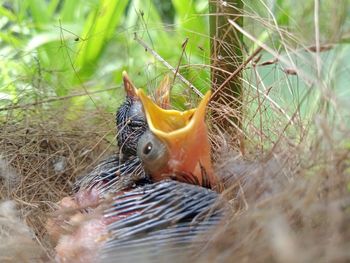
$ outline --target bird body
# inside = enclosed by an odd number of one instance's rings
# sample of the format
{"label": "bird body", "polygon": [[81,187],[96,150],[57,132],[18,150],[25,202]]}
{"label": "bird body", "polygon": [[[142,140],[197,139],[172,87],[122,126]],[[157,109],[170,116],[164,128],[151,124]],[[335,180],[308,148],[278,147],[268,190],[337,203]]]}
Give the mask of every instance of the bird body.
{"label": "bird body", "polygon": [[219,195],[214,191],[196,186],[171,180],[165,180],[160,182],[144,185],[128,191],[120,192],[104,203],[101,210],[96,210],[88,212],[89,217],[82,219],[75,214],[75,219],[79,224],[72,234],[62,237],[56,248],[58,262],[128,262],[132,259],[144,262],[146,258],[151,262],[159,262],[177,259],[181,256],[190,257],[197,248],[204,245],[208,240],[203,237],[219,224],[224,215],[226,208]]}
{"label": "bird body", "polygon": [[105,210],[104,215],[107,220],[127,214],[126,217],[111,221],[107,226],[108,233],[112,236],[103,246],[99,255],[99,259],[103,262],[114,262],[117,257],[119,262],[126,262],[132,259],[145,260],[151,262],[157,262],[173,260],[179,260],[179,256],[188,257],[199,247],[204,245],[208,240],[200,237],[206,233],[210,232],[213,228],[219,224],[225,212],[225,208],[219,196],[216,192],[196,186],[171,180],[166,180],[156,183],[147,185],[133,190],[122,196],[115,196],[113,199],[113,204],[109,209]]}
{"label": "bird body", "polygon": [[[206,96],[197,109],[181,112],[166,109],[158,118],[154,114],[162,110],[141,91],[136,89],[124,73],[124,85],[127,95],[126,102],[118,109],[117,117],[119,154],[106,159],[90,173],[77,181],[75,195],[65,200],[61,206],[75,208],[75,213],[59,223],[67,222],[72,231],[60,237],[56,249],[58,262],[123,262],[132,259],[146,259],[152,262],[179,260],[179,255],[188,256],[195,251],[194,247],[203,246],[207,241],[204,235],[220,222],[224,215],[227,207],[218,193],[203,187],[212,188],[217,184],[211,167],[209,142],[204,121],[206,105],[210,94]],[[194,140],[199,132],[201,141],[196,143],[187,140]],[[191,143],[187,148],[186,142]],[[86,200],[91,201],[90,206]]]}
{"label": "bird body", "polygon": [[99,163],[91,172],[80,177],[74,185],[73,190],[76,193],[87,190],[89,191],[93,188],[97,189],[101,196],[105,195],[109,190],[116,191],[126,189],[144,181],[148,181],[147,176],[136,153],[138,140],[143,133],[148,129],[145,115],[143,111],[142,104],[136,93],[136,89],[126,73],[123,73],[124,88],[126,93],[126,99],[118,109],[116,115],[117,136],[118,152]]}

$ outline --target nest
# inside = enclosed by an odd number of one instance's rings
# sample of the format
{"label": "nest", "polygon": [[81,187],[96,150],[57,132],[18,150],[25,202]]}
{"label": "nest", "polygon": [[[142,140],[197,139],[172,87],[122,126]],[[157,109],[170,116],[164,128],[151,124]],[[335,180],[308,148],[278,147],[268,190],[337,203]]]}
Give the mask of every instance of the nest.
{"label": "nest", "polygon": [[[232,212],[228,219],[212,233],[208,246],[202,252],[197,262],[232,262],[233,259],[238,262],[310,262],[316,259],[320,262],[348,262],[350,257],[348,250],[350,243],[350,201],[349,197],[350,167],[350,150],[344,146],[344,138],[349,138],[349,131],[343,130],[341,135],[335,131],[330,134],[326,126],[320,126],[318,135],[312,135],[313,141],[302,141],[293,145],[287,136],[279,139],[279,144],[271,151],[258,157],[253,154],[238,154],[237,144],[228,142],[226,134],[212,132],[211,137],[215,151],[215,170],[220,177],[230,181],[230,187],[224,191],[223,195],[232,206]],[[71,116],[69,112],[60,112],[56,111],[49,112],[26,111],[21,121],[12,122],[8,120],[3,123],[0,133],[1,157],[0,161],[1,177],[1,199],[12,199],[17,205],[17,213],[12,202],[10,213],[0,207],[0,220],[1,238],[6,241],[0,257],[0,261],[15,262],[20,258],[22,262],[33,262],[54,260],[53,248],[45,230],[47,219],[56,208],[56,202],[71,193],[72,185],[76,177],[89,171],[101,160],[116,149],[114,142],[114,116],[108,113],[94,112],[84,112]],[[21,242],[20,249],[13,249],[16,242]],[[215,131],[215,119],[210,127]],[[252,144],[246,148],[255,149]]]}
{"label": "nest", "polygon": [[[56,203],[65,196],[69,195],[72,190],[72,184],[77,176],[89,170],[115,148],[109,140],[113,140],[114,126],[113,115],[99,112],[88,112],[90,122],[83,119],[87,115],[83,114],[79,118],[73,117],[73,120],[67,121],[67,112],[51,111],[46,111],[43,115],[27,111],[20,122],[5,121],[2,126],[0,133],[1,156],[0,161],[0,200],[13,200],[17,204],[18,214],[23,221],[21,223],[28,226],[31,234],[44,256],[52,259],[52,246],[45,230],[45,225],[48,217],[57,207]],[[13,224],[18,224],[15,220]]]}

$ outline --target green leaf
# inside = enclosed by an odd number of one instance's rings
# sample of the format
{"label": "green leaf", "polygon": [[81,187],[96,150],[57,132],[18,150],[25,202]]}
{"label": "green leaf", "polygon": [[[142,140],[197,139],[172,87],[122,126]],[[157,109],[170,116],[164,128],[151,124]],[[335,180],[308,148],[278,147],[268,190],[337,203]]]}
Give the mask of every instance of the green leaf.
{"label": "green leaf", "polygon": [[208,22],[206,17],[199,14],[196,10],[195,1],[177,0],[171,0],[174,6],[176,11],[176,25],[179,30],[183,32],[184,36],[189,38],[188,45],[187,49],[191,52],[198,52],[198,46],[206,50],[209,50],[209,40],[207,36],[208,34]]}
{"label": "green leaf", "polygon": [[47,3],[46,1],[30,0],[28,0],[29,4],[29,8],[31,12],[33,19],[34,20],[37,27],[39,28],[44,25],[50,21],[50,17],[48,11],[47,13],[48,8]]}
{"label": "green leaf", "polygon": [[85,3],[85,1],[81,1],[75,0],[76,1],[69,0],[65,0],[64,3],[64,4],[60,13],[60,17],[62,21],[66,23],[69,22],[77,21],[79,18],[79,13],[81,14],[84,12],[79,12],[81,8]]}
{"label": "green leaf", "polygon": [[11,34],[10,34],[7,32],[0,32],[0,39],[7,43],[8,44],[15,47],[20,47],[21,45],[21,41],[16,37]]}
{"label": "green leaf", "polygon": [[104,0],[100,0],[98,7],[90,12],[88,19],[85,25],[81,39],[82,39],[78,47],[79,52],[76,58],[76,64],[81,73],[90,75],[93,70],[93,66],[95,62],[100,55],[104,47],[114,33],[122,17],[128,2],[127,0],[118,0],[114,1]]}
{"label": "green leaf", "polygon": [[16,15],[12,13],[9,9],[5,8],[2,6],[0,6],[0,16],[2,16],[6,17],[11,21],[15,21],[17,20]]}
{"label": "green leaf", "polygon": [[290,7],[288,2],[281,0],[277,0],[276,5],[275,11],[278,25],[283,26],[288,26],[290,18],[289,17],[291,13]]}
{"label": "green leaf", "polygon": [[60,40],[59,35],[58,36],[57,32],[54,32],[50,31],[52,32],[46,32],[38,34],[37,34],[32,38],[31,38],[26,46],[25,51],[28,52],[35,50],[40,47],[51,42],[58,41]]}
{"label": "green leaf", "polygon": [[[166,33],[163,27],[164,26],[160,15],[156,7],[152,1],[136,1],[134,11],[138,12],[139,21],[141,26],[144,33],[140,36],[155,44],[156,45],[159,44],[160,48],[165,47],[167,48],[173,44],[172,39],[170,35]],[[162,53],[161,49],[159,52]]]}
{"label": "green leaf", "polygon": [[[54,15],[56,9],[60,2],[60,0],[51,0],[48,6],[48,12],[52,18],[53,14]],[[77,1],[73,1],[71,2],[75,2]]]}

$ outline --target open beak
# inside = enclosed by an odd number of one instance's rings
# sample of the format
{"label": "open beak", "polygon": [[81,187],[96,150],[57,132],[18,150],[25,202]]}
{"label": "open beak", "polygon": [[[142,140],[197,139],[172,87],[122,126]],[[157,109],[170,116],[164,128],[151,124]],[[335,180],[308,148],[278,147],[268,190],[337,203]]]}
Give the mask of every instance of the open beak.
{"label": "open beak", "polygon": [[152,175],[156,180],[161,178],[163,174],[172,174],[175,176],[182,174],[186,174],[194,177],[195,181],[202,186],[213,187],[215,182],[211,161],[211,152],[207,128],[205,121],[206,107],[209,101],[211,94],[210,90],[202,99],[197,108],[184,111],[171,110],[163,109],[155,103],[139,88],[138,95],[143,105],[149,128],[152,133],[161,141],[166,145],[169,157],[164,167],[158,173]]}
{"label": "open beak", "polygon": [[[166,109],[170,108],[170,80],[168,75],[166,75],[159,85],[155,90],[154,99],[156,104],[161,107],[161,108]],[[126,94],[128,97],[133,99],[134,100],[139,100],[138,90],[137,89],[130,79],[126,71],[123,71],[122,74],[123,81]]]}
{"label": "open beak", "polygon": [[158,86],[155,91],[154,98],[155,101],[157,105],[164,109],[169,109],[170,107],[170,80],[169,75],[165,75],[165,76]]}
{"label": "open beak", "polygon": [[127,96],[133,99],[138,100],[138,92],[135,86],[130,79],[126,71],[124,71],[123,70],[122,75],[124,86],[125,91]]}

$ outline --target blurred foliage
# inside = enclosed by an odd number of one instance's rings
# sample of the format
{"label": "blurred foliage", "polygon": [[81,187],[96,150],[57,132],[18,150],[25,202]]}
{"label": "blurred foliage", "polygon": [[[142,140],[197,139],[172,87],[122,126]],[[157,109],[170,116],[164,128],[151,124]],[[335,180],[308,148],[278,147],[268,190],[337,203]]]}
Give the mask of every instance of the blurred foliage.
{"label": "blurred foliage", "polygon": [[[255,67],[245,70],[246,100],[249,104],[247,115],[252,117],[246,124],[246,131],[253,122],[253,135],[258,127],[266,127],[259,135],[264,146],[272,144],[282,136],[279,132],[274,131],[271,127],[283,127],[283,133],[297,144],[311,131],[310,134],[317,135],[325,124],[333,131],[340,129],[344,130],[350,127],[350,112],[347,106],[347,102],[350,97],[348,86],[350,82],[349,66],[350,52],[349,40],[350,34],[350,1],[346,0],[334,1],[319,1],[318,20],[316,21],[315,1],[296,2],[287,0],[261,1],[247,0],[245,4],[245,18],[244,30],[256,39],[254,41],[246,35],[244,42],[249,54],[258,46],[256,42],[261,42],[272,50],[271,52],[263,52]],[[316,34],[317,30],[319,35],[320,52],[316,53]]]}
{"label": "blurred foliage", "polygon": [[[127,70],[137,86],[149,89],[154,88],[169,71],[138,43],[134,39],[134,33],[174,67],[180,66],[179,71],[199,89],[204,92],[210,88],[210,63],[208,0],[174,0],[170,1],[152,0],[15,0],[0,0],[0,108],[38,102],[39,107],[59,107],[61,102],[40,104],[44,99],[68,96],[72,94],[84,94],[106,89],[95,95],[75,97],[69,101],[74,107],[87,109],[101,107],[114,112],[117,103],[121,101],[123,92],[120,88],[122,71]],[[245,0],[244,5],[244,30],[288,60],[312,80],[318,79],[331,92],[339,94],[340,101],[345,103],[350,96],[348,88],[350,50],[349,52],[350,26],[348,16],[350,9],[348,0],[332,1],[320,1],[319,23],[320,41],[321,45],[332,45],[333,48],[324,51],[320,56],[322,63],[321,75],[317,77],[315,63],[315,54],[307,51],[315,42],[314,0],[308,0],[297,4],[291,0]],[[288,74],[289,65],[282,63],[267,65],[258,68],[259,77],[250,69],[245,70],[244,79],[248,95],[258,91],[262,94],[268,93],[270,100],[274,100],[279,107],[284,109],[285,122],[297,111],[298,116],[311,117],[331,103],[321,98],[322,94],[315,89],[311,92],[308,80],[295,74]],[[178,80],[173,89],[173,96],[177,106],[183,107],[187,105],[184,94],[191,94]],[[278,111],[273,104],[265,103],[263,113],[265,119],[257,118],[253,121],[277,123],[272,117],[274,111]],[[243,53],[247,56],[256,48],[256,41],[251,41],[246,36],[244,42],[246,49]],[[246,112],[255,118],[256,112],[261,111],[260,102],[255,100]],[[274,55],[264,51],[260,63],[273,59]],[[308,93],[314,93],[313,97],[302,99]],[[187,38],[188,42],[183,55],[183,45]],[[0,116],[5,115],[7,111],[0,111]],[[317,87],[319,83],[314,83],[311,88]],[[116,87],[116,90],[107,89]]]}
{"label": "blurred foliage", "polygon": [[[1,1],[0,10],[1,17],[0,52],[2,59],[0,63],[1,74],[0,78],[1,96],[0,107],[10,103],[23,104],[54,96],[64,96],[76,92],[93,91],[121,83],[121,72],[126,69],[137,85],[141,86],[151,79],[151,85],[155,85],[153,78],[163,74],[159,69],[159,63],[134,40],[134,31],[166,60],[176,67],[181,56],[182,50],[181,45],[188,38],[186,53],[181,62],[182,64],[195,63],[208,64],[209,48],[207,32],[207,16],[201,16],[207,12],[206,1],[195,1],[173,0],[172,2],[135,0],[131,1],[123,0],[112,1],[108,0],[78,0],[74,1],[54,0],[17,0],[13,1]],[[200,70],[193,73],[190,68],[182,71],[188,78],[200,76],[195,82],[202,84],[200,79],[208,79],[209,70]],[[76,102],[86,106],[93,105],[90,97],[75,99]],[[107,92],[98,96],[103,100],[108,99],[113,92]]]}

